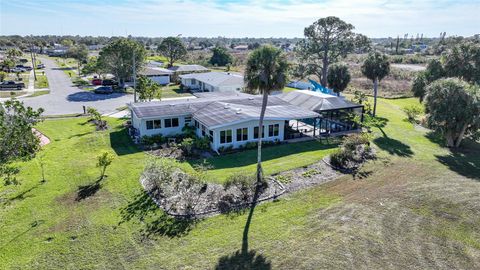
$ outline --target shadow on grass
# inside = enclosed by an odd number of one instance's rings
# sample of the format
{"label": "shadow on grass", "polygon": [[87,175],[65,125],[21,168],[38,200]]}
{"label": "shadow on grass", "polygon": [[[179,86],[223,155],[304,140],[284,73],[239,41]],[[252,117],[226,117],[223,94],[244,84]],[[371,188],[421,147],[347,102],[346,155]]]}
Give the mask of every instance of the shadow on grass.
{"label": "shadow on grass", "polygon": [[395,139],[389,137],[385,135],[382,137],[380,137],[373,140],[376,145],[383,150],[388,152],[391,155],[396,155],[402,157],[410,157],[414,154],[409,145],[402,143],[402,142]]}
{"label": "shadow on grass", "polygon": [[166,236],[171,238],[184,236],[191,230],[198,221],[194,219],[178,218],[172,217],[163,212],[155,203],[146,192],[141,191],[127,206],[121,209],[121,216],[122,218],[118,225],[133,220],[138,220],[144,227],[141,232],[142,236],[149,238],[156,236]]}
{"label": "shadow on grass", "polygon": [[3,245],[0,249],[2,249],[11,243],[15,242],[16,240],[30,231],[37,227],[41,225],[46,222],[43,220],[36,220],[31,223],[30,223],[28,228],[22,232],[18,234],[11,239]]}
{"label": "shadow on grass", "polygon": [[242,246],[240,250],[238,250],[232,254],[220,257],[215,268],[219,270],[222,269],[234,269],[238,270],[257,269],[271,269],[271,264],[266,257],[261,254],[259,254],[254,250],[249,250],[249,246],[248,237],[250,226],[253,218],[253,214],[260,194],[259,186],[257,185],[253,199],[254,203],[252,203],[243,232],[242,242]]}
{"label": "shadow on grass", "polygon": [[40,183],[37,184],[27,189],[22,191],[16,195],[7,199],[5,202],[5,204],[8,204],[18,200],[23,200],[29,197],[34,197],[30,195],[26,195],[29,193],[40,186],[42,184]]}
{"label": "shadow on grass", "polygon": [[111,132],[109,135],[110,137],[110,143],[112,148],[118,156],[132,154],[137,153],[142,151],[136,146],[128,135],[126,130],[125,128],[121,128]]}
{"label": "shadow on grass", "polygon": [[[331,149],[337,147],[338,143],[333,142],[323,143],[316,141],[307,141],[309,142],[288,143],[286,144],[269,146],[262,149],[262,160],[267,161],[295,154]],[[257,162],[257,149],[251,149],[229,154],[225,154],[207,159],[208,164],[215,169],[222,169],[239,167],[251,165]],[[188,161],[192,167],[196,166],[205,160],[202,160],[194,160]]]}
{"label": "shadow on grass", "polygon": [[77,196],[75,200],[77,201],[81,201],[96,194],[100,189],[101,187],[101,180],[103,179],[99,179],[93,183],[87,185],[81,186],[78,187]]}
{"label": "shadow on grass", "polygon": [[438,161],[446,166],[451,170],[456,172],[461,175],[478,181],[480,180],[480,144],[476,143],[469,141],[471,142],[465,142],[464,148],[456,150],[451,150],[450,154],[442,156],[440,155],[435,155]]}

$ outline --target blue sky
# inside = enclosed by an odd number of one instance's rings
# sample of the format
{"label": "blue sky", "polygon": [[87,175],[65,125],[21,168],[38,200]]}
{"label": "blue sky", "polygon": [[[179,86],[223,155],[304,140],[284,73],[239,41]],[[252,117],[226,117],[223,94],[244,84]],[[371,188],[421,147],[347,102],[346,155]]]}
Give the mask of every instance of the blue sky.
{"label": "blue sky", "polygon": [[122,36],[130,34],[136,36],[167,36],[174,35],[210,37],[214,36],[237,37],[303,37],[303,29],[319,18],[329,16],[337,16],[355,26],[357,32],[365,34],[370,37],[383,37],[421,33],[429,37],[438,36],[440,32],[446,31],[448,35],[458,35],[469,36],[480,33],[480,0],[435,0],[400,1],[378,0],[353,1],[343,0],[293,0],[273,1],[251,0],[247,1],[233,0],[213,0],[209,1],[173,0],[40,0],[33,1],[17,0],[0,0],[0,35],[16,34],[23,35],[56,34]]}

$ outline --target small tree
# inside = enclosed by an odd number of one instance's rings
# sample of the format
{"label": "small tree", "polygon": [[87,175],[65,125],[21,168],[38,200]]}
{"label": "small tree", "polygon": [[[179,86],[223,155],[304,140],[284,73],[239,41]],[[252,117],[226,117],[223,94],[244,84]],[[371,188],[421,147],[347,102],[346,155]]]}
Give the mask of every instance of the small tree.
{"label": "small tree", "polygon": [[418,73],[413,82],[412,87],[412,91],[415,97],[418,97],[422,103],[426,91],[426,87],[432,82],[445,76],[445,72],[440,61],[435,59],[429,62],[425,71]]}
{"label": "small tree", "polygon": [[105,176],[105,172],[108,166],[112,163],[114,159],[114,155],[108,152],[103,152],[102,154],[97,157],[97,162],[96,167],[100,168],[101,173],[99,179],[102,180]]}
{"label": "small tree", "polygon": [[460,146],[462,139],[466,136],[474,134],[480,127],[480,90],[478,86],[473,86],[461,80],[453,78],[437,80],[427,87],[427,94],[425,98],[425,107],[427,115],[427,123],[429,127],[439,132],[445,137],[448,147],[456,148]]}
{"label": "small tree", "polygon": [[412,122],[416,122],[416,119],[423,111],[422,107],[418,105],[410,105],[408,106],[407,106],[402,109],[407,115],[409,121]]}
{"label": "small tree", "polygon": [[82,71],[83,74],[95,74],[99,76],[100,77],[105,73],[102,66],[97,57],[90,57],[87,61],[85,65],[83,66]]}
{"label": "small tree", "polygon": [[379,52],[371,52],[367,57],[364,62],[361,68],[363,74],[368,78],[373,81],[374,87],[374,97],[373,116],[377,115],[376,114],[377,97],[378,89],[378,84],[383,78],[389,74],[390,69],[390,65],[388,59],[386,55]]}
{"label": "small tree", "polygon": [[213,54],[209,61],[211,65],[223,66],[227,66],[227,65],[232,63],[233,59],[231,55],[227,50],[226,48],[222,47],[216,47],[212,49]]}
{"label": "small tree", "polygon": [[3,82],[5,79],[7,75],[7,73],[2,71],[0,71],[0,82]]}
{"label": "small tree", "polygon": [[159,53],[163,56],[167,58],[168,62],[168,67],[172,67],[174,63],[178,60],[182,59],[186,56],[187,52],[187,48],[186,47],[181,40],[177,37],[166,37],[161,43],[158,47],[157,49]]}
{"label": "small tree", "polygon": [[336,64],[329,66],[329,68],[327,77],[327,81],[330,88],[339,96],[341,92],[345,90],[349,83],[351,79],[351,76],[347,65],[343,64]]}
{"label": "small tree", "polygon": [[155,98],[160,98],[161,93],[159,85],[147,77],[145,76],[140,76],[138,82],[137,80],[136,90],[139,95],[140,102],[141,101],[150,101]]}
{"label": "small tree", "polygon": [[29,107],[25,107],[22,102],[15,100],[9,100],[4,103],[0,103],[0,176],[7,175],[6,180],[5,178],[6,183],[10,182],[11,174],[16,172],[15,168],[9,166],[12,162],[20,160],[28,160],[34,157],[36,152],[40,149],[40,142],[38,137],[32,132],[32,128],[39,122],[43,109],[34,110]]}
{"label": "small tree", "polygon": [[79,45],[73,46],[68,49],[67,54],[69,57],[73,58],[78,61],[77,62],[78,75],[80,76],[81,74],[81,65],[87,62],[88,58],[88,49],[85,44],[81,44]]}

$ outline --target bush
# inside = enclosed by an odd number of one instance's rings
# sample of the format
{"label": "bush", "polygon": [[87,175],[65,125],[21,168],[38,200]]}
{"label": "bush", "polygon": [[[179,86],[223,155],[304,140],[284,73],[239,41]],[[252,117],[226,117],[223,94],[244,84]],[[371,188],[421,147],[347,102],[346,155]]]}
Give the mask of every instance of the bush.
{"label": "bush", "polygon": [[190,138],[186,137],[188,138],[183,139],[181,143],[180,142],[180,147],[185,151],[187,155],[191,154],[193,146],[194,146],[194,139]]}
{"label": "bush", "polygon": [[407,106],[402,109],[407,115],[409,121],[414,122],[415,122],[417,117],[422,113],[423,113],[423,109],[421,106],[417,105],[409,105],[411,106]]}
{"label": "bush", "polygon": [[161,144],[165,142],[165,138],[160,134],[156,134],[158,135],[146,136],[146,135],[141,138],[141,142],[143,145],[147,145],[149,146],[155,144]]}
{"label": "bush", "polygon": [[370,143],[368,134],[353,134],[346,137],[343,142],[339,149],[338,149],[330,155],[330,162],[332,166],[339,168],[345,168],[354,170],[360,166],[366,160],[375,158],[375,154],[373,150],[370,146]]}
{"label": "bush", "polygon": [[195,147],[201,150],[206,150],[210,148],[210,141],[208,137],[198,138],[198,136],[195,140],[194,145],[195,143]]}
{"label": "bush", "polygon": [[229,176],[224,184],[223,183],[224,190],[227,190],[233,187],[237,188],[240,191],[241,195],[241,200],[244,202],[249,202],[252,197],[255,191],[255,184],[256,180],[254,175],[238,174],[234,174],[230,176]]}

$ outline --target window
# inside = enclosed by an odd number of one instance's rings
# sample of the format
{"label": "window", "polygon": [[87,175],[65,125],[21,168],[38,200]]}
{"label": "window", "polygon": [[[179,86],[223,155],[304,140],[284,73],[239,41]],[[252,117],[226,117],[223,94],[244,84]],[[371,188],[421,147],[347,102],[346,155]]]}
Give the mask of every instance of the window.
{"label": "window", "polygon": [[279,134],[279,124],[275,124],[273,125],[269,125],[269,137],[278,136]]}
{"label": "window", "polygon": [[213,142],[213,132],[211,129],[209,132],[209,137],[208,135],[210,142],[214,143]]}
{"label": "window", "polygon": [[244,141],[248,140],[248,128],[240,128],[236,130],[236,140],[239,141]]}
{"label": "window", "polygon": [[[254,139],[258,139],[259,135],[258,136],[259,132],[259,127],[254,127]],[[266,137],[265,136],[265,128],[263,125],[263,131],[262,138]]]}
{"label": "window", "polygon": [[173,118],[171,119],[167,119],[163,120],[165,121],[165,127],[167,128],[174,127],[178,127],[179,125],[179,123],[178,118]]}
{"label": "window", "polygon": [[206,129],[204,125],[201,125],[202,135],[203,136],[205,136],[206,132]]}
{"label": "window", "polygon": [[192,79],[191,82],[192,85],[196,85],[196,79]]}
{"label": "window", "polygon": [[161,120],[154,120],[153,123],[153,127],[154,129],[158,129],[161,128]]}
{"label": "window", "polygon": [[185,125],[189,125],[191,123],[192,119],[192,117],[188,116],[186,116],[185,119]]}
{"label": "window", "polygon": [[195,120],[194,119],[194,124],[196,128],[199,128],[199,122]]}
{"label": "window", "polygon": [[156,129],[160,129],[161,127],[161,120],[150,120],[146,121],[146,126],[147,130]]}
{"label": "window", "polygon": [[232,141],[232,130],[223,130],[225,131],[220,131],[220,143],[222,144],[227,143],[231,143]]}
{"label": "window", "polygon": [[147,121],[146,122],[146,129],[149,130],[153,129],[153,121],[151,120]]}

